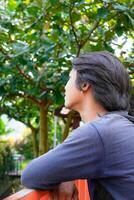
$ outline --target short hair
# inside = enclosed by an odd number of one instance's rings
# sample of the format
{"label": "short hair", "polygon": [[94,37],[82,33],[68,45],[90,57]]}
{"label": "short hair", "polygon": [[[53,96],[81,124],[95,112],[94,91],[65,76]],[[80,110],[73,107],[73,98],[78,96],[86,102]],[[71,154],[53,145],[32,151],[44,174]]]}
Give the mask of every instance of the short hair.
{"label": "short hair", "polygon": [[129,110],[129,106],[131,87],[131,83],[129,75],[127,71],[123,65],[119,60],[119,59],[109,52],[103,51],[100,52],[94,52],[86,54],[81,55],[77,57],[72,60],[73,70],[74,68],[77,72],[76,85],[81,91],[82,87],[82,84],[86,83],[91,85],[93,89],[93,95],[96,101],[101,105],[108,111],[125,110]]}

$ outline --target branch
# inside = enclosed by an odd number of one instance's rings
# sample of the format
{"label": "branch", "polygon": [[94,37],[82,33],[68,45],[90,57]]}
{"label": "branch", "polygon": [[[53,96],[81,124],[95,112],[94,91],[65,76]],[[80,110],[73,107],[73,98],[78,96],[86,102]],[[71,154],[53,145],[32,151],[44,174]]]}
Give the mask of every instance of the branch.
{"label": "branch", "polygon": [[39,101],[33,96],[29,95],[25,93],[21,94],[22,93],[18,93],[17,96],[29,99],[30,100],[36,104],[36,105],[40,105],[40,101]]}
{"label": "branch", "polygon": [[16,67],[20,74],[28,80],[28,81],[33,82],[33,79],[28,75],[24,73],[24,70],[20,69],[18,65],[16,65]]}
{"label": "branch", "polygon": [[0,52],[4,53],[2,54],[5,55],[5,59],[4,60],[12,58],[6,53],[8,52],[4,51],[4,50],[1,46],[0,48]]}
{"label": "branch", "polygon": [[72,29],[73,35],[74,35],[77,46],[79,47],[79,44],[76,32],[75,27],[74,27],[71,13],[72,10],[71,9],[69,14],[70,18],[70,24]]}
{"label": "branch", "polygon": [[31,130],[35,131],[39,128],[35,128],[32,124],[29,118],[28,121],[27,125],[30,129],[31,127]]}
{"label": "branch", "polygon": [[69,13],[70,19],[70,23],[73,34],[75,38],[76,43],[78,48],[77,55],[78,56],[81,48],[81,44],[80,46],[76,32],[76,30],[73,24],[72,13],[72,12],[74,5],[73,5],[71,6],[70,7]]}
{"label": "branch", "polygon": [[93,24],[91,28],[90,29],[89,33],[85,40],[81,41],[81,43],[79,45],[78,52],[77,53],[77,57],[80,53],[80,51],[81,49],[89,39],[91,36],[91,35],[98,26],[100,21],[98,18]]}
{"label": "branch", "polygon": [[45,99],[40,102],[40,107],[44,107],[45,110],[47,110],[49,106],[53,103],[50,99]]}
{"label": "branch", "polygon": [[[21,75],[31,83],[33,84],[31,85],[34,85],[34,81],[33,80],[29,75],[25,74],[24,70],[20,69],[18,65],[16,65],[16,67],[20,74]],[[41,90],[42,91],[47,91],[49,90],[45,87],[43,87],[39,86],[39,87]]]}
{"label": "branch", "polygon": [[98,26],[100,21],[98,18],[92,25],[89,31],[89,33],[85,40],[84,39],[81,43],[81,47],[83,47],[88,40],[90,39],[91,35]]}
{"label": "branch", "polygon": [[6,97],[11,97],[9,98],[15,97],[19,96],[18,97],[26,98],[30,100],[35,103],[35,104],[39,106],[40,105],[40,101],[39,101],[33,96],[29,95],[25,93],[21,93],[17,92],[19,93],[12,93],[6,94]]}
{"label": "branch", "polygon": [[29,27],[25,29],[25,33],[26,33],[30,30],[37,24],[38,24],[38,22],[42,21],[40,20],[44,18],[43,17],[47,16],[47,12],[46,15],[44,14],[45,10],[43,10],[41,15],[39,15],[39,16]]}
{"label": "branch", "polygon": [[[95,20],[91,27],[89,31],[89,33],[85,40],[82,41],[80,45],[81,45],[81,49],[90,38],[95,29],[97,28],[101,20],[102,19],[97,18],[96,21]],[[104,7],[108,9],[110,8],[112,4],[110,3],[108,3],[107,6]],[[117,16],[115,15],[118,15],[118,13],[116,13],[113,17],[113,18]],[[92,39],[91,38],[91,40],[92,40]]]}

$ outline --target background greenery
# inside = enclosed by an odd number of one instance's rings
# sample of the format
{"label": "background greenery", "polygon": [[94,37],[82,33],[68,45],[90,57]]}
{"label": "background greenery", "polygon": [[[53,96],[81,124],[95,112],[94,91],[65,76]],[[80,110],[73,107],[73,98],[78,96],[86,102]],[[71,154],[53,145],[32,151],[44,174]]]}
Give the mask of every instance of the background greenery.
{"label": "background greenery", "polygon": [[[4,113],[26,124],[32,131],[31,136],[34,156],[41,155],[53,146],[54,122],[54,110],[64,104],[64,86],[67,80],[71,64],[70,60],[81,53],[93,51],[106,50],[116,54],[116,49],[120,50],[119,56],[121,60],[127,68],[130,74],[134,86],[133,44],[134,26],[134,4],[132,0],[71,0],[63,1],[65,0],[1,0],[0,5],[0,101],[1,99],[0,108],[1,114]],[[68,134],[73,114],[69,114],[67,118],[59,118],[58,129],[58,143]],[[128,39],[131,41],[132,48],[124,50],[124,46]],[[118,39],[122,37],[122,41],[119,45]]]}

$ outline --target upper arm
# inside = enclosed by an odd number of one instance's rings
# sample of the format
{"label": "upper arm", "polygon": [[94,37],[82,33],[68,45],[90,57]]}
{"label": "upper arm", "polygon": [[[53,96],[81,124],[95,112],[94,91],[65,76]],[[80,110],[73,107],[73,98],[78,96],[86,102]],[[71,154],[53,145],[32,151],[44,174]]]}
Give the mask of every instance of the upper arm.
{"label": "upper arm", "polygon": [[103,162],[103,145],[99,136],[95,128],[88,124],[75,130],[72,133],[63,143],[59,145],[54,149],[43,155],[33,160],[22,173],[22,183],[26,186],[32,188],[45,189],[49,189],[53,186],[62,182],[83,178],[83,179],[95,177],[99,175],[102,168]]}

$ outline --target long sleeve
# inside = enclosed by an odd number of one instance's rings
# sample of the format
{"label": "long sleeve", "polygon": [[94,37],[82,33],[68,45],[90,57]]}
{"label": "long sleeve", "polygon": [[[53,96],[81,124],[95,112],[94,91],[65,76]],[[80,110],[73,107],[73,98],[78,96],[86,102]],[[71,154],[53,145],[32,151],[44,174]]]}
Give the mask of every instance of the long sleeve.
{"label": "long sleeve", "polygon": [[65,141],[52,150],[45,154],[31,161],[24,170],[22,174],[21,180],[23,185],[29,188],[36,189],[42,189],[46,190],[51,189],[62,182],[78,179],[94,178],[100,175],[103,168],[104,162],[104,151],[102,142],[100,137],[97,131],[91,124],[88,123],[76,129],[75,129]]}

